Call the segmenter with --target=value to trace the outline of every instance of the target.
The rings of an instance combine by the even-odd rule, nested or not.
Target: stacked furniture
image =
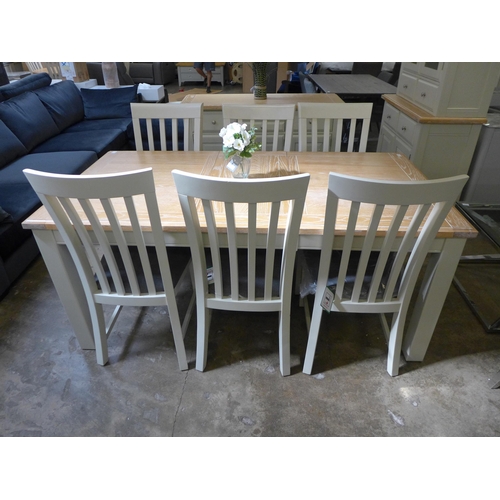
[[[73,81],[64,81],[51,85],[52,81],[47,73],[39,73],[0,87],[0,297],[5,293],[13,282],[27,267],[38,254],[38,248],[30,231],[22,229],[21,223],[42,204],[22,172],[26,168],[60,174],[80,174],[107,152],[113,150],[130,149],[133,136],[130,103],[137,100],[137,86],[106,90],[78,89]]]
[[[449,62],[444,63],[406,62],[402,64],[396,95],[383,95],[385,101],[377,152],[397,152],[406,156],[430,179],[468,173],[482,124],[486,122],[486,117],[493,92],[500,76],[500,63],[490,63],[476,62],[469,63]]]

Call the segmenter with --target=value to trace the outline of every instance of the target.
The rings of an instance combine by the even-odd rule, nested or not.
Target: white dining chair
[[[194,303],[194,292],[182,326],[179,316],[169,260],[166,249],[156,196],[152,168],[119,174],[99,175],[59,175],[27,169],[23,171],[53,220],[73,260],[85,293],[92,323],[98,365],[105,365],[108,360],[108,349],[107,338],[123,306],[168,306],[170,321],[180,370],[188,369],[183,339]],[[177,283],[180,284],[190,265],[189,251],[178,254],[172,268],[180,277]],[[107,326],[104,318],[103,305],[116,306]],[[136,205],[143,200],[144,204],[141,209]]]
[[[25,62],[29,72],[36,73],[45,72],[46,70],[43,66],[41,62]]]
[[[290,319],[291,293],[295,258],[301,219],[310,174],[302,174],[285,177],[240,180],[196,175],[174,170],[173,175],[184,217],[193,261],[197,314],[197,336],[196,369],[202,371],[206,368],[211,310],[279,312],[279,354],[281,375],[290,375]],[[198,210],[202,213],[206,228],[201,225]],[[205,246],[209,247],[208,266]]]
[[[332,151],[339,152],[344,149],[348,152],[365,152],[367,145],[373,103],[310,103],[298,102],[299,151],[325,152]],[[343,144],[347,145],[342,148]]]
[[[311,375],[323,310],[348,313],[379,313],[388,342],[387,372],[392,376],[398,375],[403,330],[410,300],[418,276],[432,243],[468,178],[464,175],[441,179],[417,181],[386,181],[346,176],[330,172],[329,177],[327,201],[321,252],[299,251],[297,263],[302,277],[301,293],[315,293],[312,315],[309,321],[307,297],[303,298],[309,333],[303,371]],[[350,206],[348,218],[338,216],[339,206]],[[385,237],[378,237],[377,230],[380,224],[388,228]],[[386,318],[387,313],[393,314],[390,328]],[[358,236],[360,231],[366,232],[365,236]],[[331,252],[334,247],[342,249]]]
[[[222,110],[224,127],[233,122],[246,123],[251,127],[256,127],[257,131],[256,136],[262,145],[262,151],[290,151],[291,147],[293,124],[295,109],[295,105],[252,105],[222,104]]]
[[[164,151],[170,150],[179,151],[179,134],[183,139],[183,151],[200,151],[202,147],[202,125],[203,103],[131,103],[131,110],[135,144],[137,151],[143,151],[145,142],[149,151],[159,150]]]

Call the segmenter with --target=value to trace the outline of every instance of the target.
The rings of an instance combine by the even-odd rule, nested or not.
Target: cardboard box
[[[83,82],[89,80],[89,76],[87,67],[86,63],[82,62],[60,62],[61,74],[62,78],[65,78],[69,80],[73,80],[75,82]]]

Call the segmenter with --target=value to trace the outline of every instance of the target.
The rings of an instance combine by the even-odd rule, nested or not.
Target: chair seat
[[[300,298],[316,294],[316,289],[321,250],[299,250],[297,257],[297,265],[301,267]],[[360,251],[352,251],[350,257],[342,299],[350,299],[355,281],[356,273],[361,253]],[[340,250],[333,250],[330,263],[330,269],[327,281],[327,286],[335,293],[342,254]],[[376,264],[378,259],[379,253],[374,251],[370,255],[365,276],[364,277],[360,295],[361,300],[367,299],[372,276],[375,270]],[[388,260],[384,274],[377,295],[377,299],[382,299],[389,274],[395,255],[393,252]],[[397,297],[398,286],[395,287],[394,297]]]
[[[248,295],[247,289],[248,287],[248,260],[247,262],[248,251],[244,248],[238,249],[239,291],[239,295],[241,299],[247,299]],[[264,280],[266,265],[265,260],[266,254],[264,250],[257,249],[256,254],[256,272],[255,281],[256,297],[264,297]],[[280,275],[282,251],[276,249],[275,256],[272,289],[272,293],[273,297],[279,297]],[[224,296],[229,296],[231,289],[229,272],[223,272],[223,292]],[[229,251],[224,248],[221,251],[221,264],[223,269],[229,270]],[[210,250],[206,249],[207,266],[211,268],[211,259]],[[213,294],[214,285],[209,285],[209,293]]]
[[[174,248],[167,248],[167,252],[172,276],[172,282],[175,287],[182,275],[191,258],[190,248],[176,247]],[[160,293],[165,291],[155,247],[147,246],[147,250],[156,291]],[[147,293],[147,287],[137,247],[128,247],[138,282],[141,293]],[[117,246],[112,247],[114,257],[119,267],[121,277],[123,281],[126,293],[131,293],[131,289],[120,253]],[[111,290],[116,293],[116,288],[113,282],[109,269],[104,256],[102,262]],[[96,282],[98,283],[97,277]]]

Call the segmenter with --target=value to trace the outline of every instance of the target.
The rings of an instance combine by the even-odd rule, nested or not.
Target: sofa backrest
[[[26,92],[40,88],[50,86],[52,79],[47,73],[39,73],[37,74],[33,74],[19,80],[14,81],[6,85],[0,86],[0,102],[4,101],[22,94]]]
[[[0,169],[2,168],[17,158],[27,154],[27,150],[23,144],[11,130],[0,120]]]
[[[72,125],[84,119],[84,107],[82,97],[74,82],[70,80],[66,80],[44,88],[34,90],[33,93],[36,94],[47,110],[56,124],[60,132]]]
[[[32,92],[26,92],[22,94],[0,103],[0,118],[22,143],[28,152],[41,143],[59,133],[58,127],[45,107],[36,94]]]
[[[84,119],[84,110],[83,101],[79,91],[73,81],[63,81],[53,85],[40,87],[33,90],[28,90],[0,103],[0,119],[2,123],[0,127],[0,135],[5,138],[0,145],[0,168],[17,157],[26,154],[38,145],[63,131],[70,126]],[[12,135],[20,141],[22,149],[11,136]]]

